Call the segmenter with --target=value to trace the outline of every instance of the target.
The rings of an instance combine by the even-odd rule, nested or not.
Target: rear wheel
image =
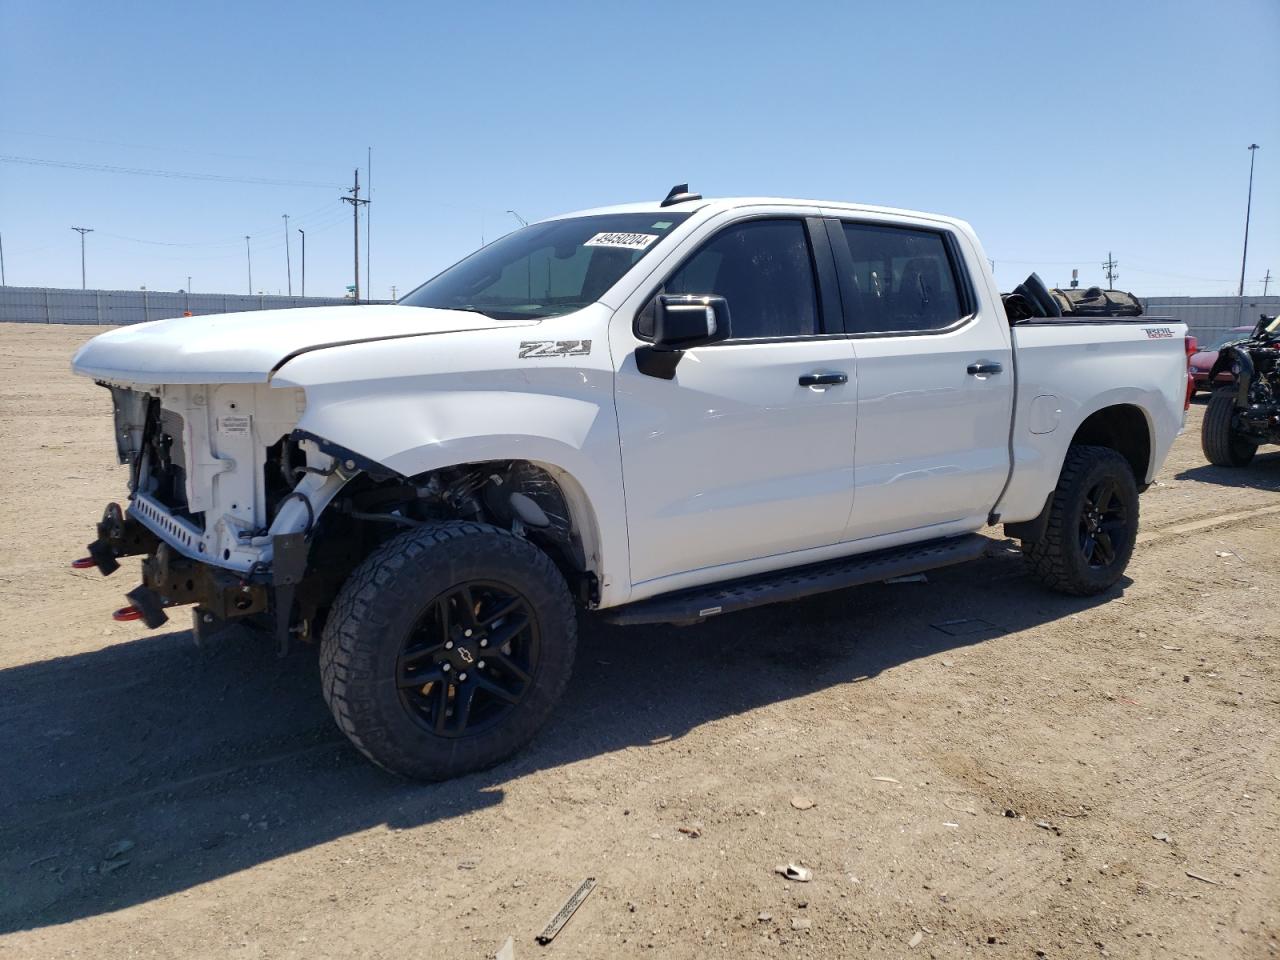
[[[1242,467],[1251,463],[1257,449],[1257,444],[1233,431],[1232,427],[1235,405],[1235,389],[1218,389],[1211,394],[1202,424],[1202,449],[1209,462],[1219,466]]]
[[[323,691],[339,727],[370,760],[393,772],[416,779],[440,780],[487,767],[509,756],[530,740],[550,715],[569,680],[576,646],[576,616],[566,583],[550,559],[536,546],[486,524],[455,522],[420,528],[389,540],[356,569],[339,594],[321,641]]]
[[[1022,546],[1032,575],[1055,591],[1078,595],[1101,593],[1119,580],[1128,564],[1136,540],[1139,507],[1136,482],[1128,461],[1113,449],[1082,445],[1070,447],[1050,505],[1050,515],[1042,539]]]

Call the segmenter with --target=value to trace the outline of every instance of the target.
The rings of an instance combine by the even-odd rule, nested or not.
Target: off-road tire
[[[1232,432],[1232,422],[1235,404],[1235,389],[1216,389],[1211,393],[1202,423],[1201,438],[1203,452],[1209,462],[1217,466],[1236,467],[1246,467],[1253,459],[1258,445]]]
[[[1050,504],[1048,521],[1042,538],[1034,542],[1023,542],[1022,548],[1030,573],[1044,585],[1058,592],[1075,595],[1092,595],[1105,591],[1120,579],[1132,554],[1138,527],[1138,491],[1130,463],[1111,448],[1085,445],[1070,446]],[[1089,492],[1107,477],[1115,482],[1117,499],[1125,513],[1124,527],[1113,537],[1114,559],[1102,567],[1092,567],[1081,545],[1080,530]]]
[[[384,769],[412,779],[443,780],[492,766],[526,745],[552,713],[570,679],[577,643],[576,612],[565,580],[548,556],[534,545],[496,527],[473,522],[449,522],[422,527],[399,535],[379,547],[354,571],[341,589],[325,627],[319,652],[323,693],[339,727],[365,756]],[[508,584],[525,597],[538,630],[540,654],[525,696],[496,727],[452,739],[435,736],[415,721],[401,699],[397,684],[398,660],[407,638],[435,598],[462,582],[480,579]]]

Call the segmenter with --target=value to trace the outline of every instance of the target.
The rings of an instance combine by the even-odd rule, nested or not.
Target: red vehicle
[[[1253,326],[1238,326],[1224,332],[1217,337],[1211,346],[1194,353],[1189,359],[1189,370],[1193,385],[1191,389],[1192,395],[1199,390],[1208,390],[1218,385],[1229,384],[1234,380],[1230,369],[1219,372],[1212,387],[1209,382],[1209,375],[1218,357],[1219,348],[1226,343],[1247,338],[1253,330]]]

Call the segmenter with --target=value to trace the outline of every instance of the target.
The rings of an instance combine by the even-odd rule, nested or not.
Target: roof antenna
[[[702,199],[702,194],[690,193],[687,182],[673,186],[666,197],[659,206],[665,207],[683,202]]]

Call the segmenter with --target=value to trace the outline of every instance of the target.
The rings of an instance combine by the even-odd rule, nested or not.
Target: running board
[[[676,592],[601,611],[600,615],[605,621],[621,625],[689,622],[767,604],[789,601],[827,592],[886,580],[969,561],[982,556],[989,540],[977,533],[877,551]]]

